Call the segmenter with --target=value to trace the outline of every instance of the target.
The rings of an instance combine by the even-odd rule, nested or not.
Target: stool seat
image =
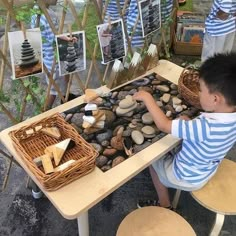
[[[196,235],[189,223],[182,217],[176,213],[170,210],[160,207],[149,206],[151,207],[144,207],[136,210],[132,212],[124,218],[119,227],[116,236],[196,236]]]
[[[225,215],[236,215],[236,163],[225,158],[221,163],[216,173],[208,183],[202,188],[196,191],[192,191],[191,193],[194,199],[206,208],[214,212],[219,213]]]

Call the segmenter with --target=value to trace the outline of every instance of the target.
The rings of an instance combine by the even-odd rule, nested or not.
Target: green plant
[[[41,10],[38,8],[32,6],[34,5],[30,4],[25,4],[23,5],[14,7],[14,10],[17,22],[18,21],[26,23],[24,24],[29,24],[31,21],[32,16],[35,15],[41,14]]]
[[[86,21],[85,27],[84,29],[86,33],[86,37],[88,40],[92,49],[94,49],[96,43],[98,43],[98,38],[97,34],[96,25],[98,25],[100,24],[98,15],[97,15],[95,7],[93,3],[88,1],[86,4],[88,4],[87,20]],[[85,6],[80,10],[80,11],[78,15],[78,19],[79,19],[81,23],[84,15],[85,7]],[[75,23],[72,26],[72,30],[75,31],[79,30],[78,29],[78,26],[75,21]],[[98,47],[97,53],[96,55],[97,59],[101,59],[101,53]],[[87,48],[86,52],[86,56],[87,58],[91,58],[92,57],[91,53],[90,53]],[[93,50],[92,51],[93,53]]]

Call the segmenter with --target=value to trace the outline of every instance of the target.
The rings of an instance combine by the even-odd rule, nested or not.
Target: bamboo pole
[[[46,18],[49,24],[52,31],[56,36],[58,32],[57,31],[48,12],[47,9],[47,8],[44,1],[42,0],[38,0],[37,2],[42,11]]]
[[[0,106],[1,110],[3,110],[4,113],[9,117],[13,124],[17,124],[18,122],[16,118],[14,118],[12,114],[11,115],[11,111],[10,113],[5,106],[0,102]]]
[[[2,58],[7,66],[8,66],[8,67],[11,71],[12,69],[11,65],[7,58],[3,53],[1,49],[0,50],[0,57],[2,57]]]
[[[6,21],[6,25],[4,35],[3,47],[3,51],[2,51],[5,56],[7,54],[8,46],[8,33],[10,29],[10,25],[11,19],[10,13],[8,11]],[[3,60],[1,64],[0,73],[0,90],[2,89],[4,77],[5,67],[5,60]]]
[[[79,86],[82,90],[84,93],[85,91],[85,87],[83,83],[80,78],[78,73],[75,73],[74,75],[78,82]]]

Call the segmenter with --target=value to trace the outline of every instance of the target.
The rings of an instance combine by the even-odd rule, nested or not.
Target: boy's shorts
[[[59,74],[59,70],[58,66],[55,70],[55,72],[53,76],[53,79],[58,86],[60,90],[63,93],[61,94],[65,94],[66,82],[64,78],[64,76],[60,76]],[[53,85],[52,85],[50,89],[50,95],[57,95],[58,93],[56,89],[55,89]],[[47,75],[45,75],[46,77],[46,81],[49,86],[49,79]]]
[[[191,185],[193,184],[187,182],[184,180],[178,180],[175,176],[173,172],[172,168],[174,157],[174,155],[168,154],[166,154],[166,155],[152,164],[152,165],[162,184],[168,188],[172,188],[179,189],[185,191],[191,191],[199,189],[203,187],[207,182],[207,181],[200,185]]]

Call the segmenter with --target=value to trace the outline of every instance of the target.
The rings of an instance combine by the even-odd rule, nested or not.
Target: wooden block
[[[99,97],[99,94],[95,91],[97,90],[91,89],[86,89],[85,92],[85,96],[84,101],[88,103],[94,100]]]
[[[54,169],[55,173],[57,171],[61,171],[65,169],[75,162],[75,160],[70,160],[66,162],[61,165],[60,165]]]
[[[82,127],[85,129],[89,128],[93,125],[92,124],[86,121],[83,121]]]
[[[99,128],[100,129],[104,128],[105,124],[105,121],[104,120],[100,120],[94,124],[93,127],[95,128]]]
[[[54,172],[54,170],[51,159],[49,155],[45,154],[46,155],[41,156],[42,163],[44,170],[45,174],[48,174]]]
[[[96,118],[96,122],[101,121],[105,121],[106,117],[105,114],[100,114],[102,115]]]
[[[61,134],[58,128],[56,127],[47,127],[40,130],[47,135],[57,139],[60,139],[61,138]]]
[[[53,157],[55,162],[55,165],[58,166],[68,146],[71,141],[71,139],[69,138],[64,140],[59,143],[55,144],[52,149],[53,153]]]

